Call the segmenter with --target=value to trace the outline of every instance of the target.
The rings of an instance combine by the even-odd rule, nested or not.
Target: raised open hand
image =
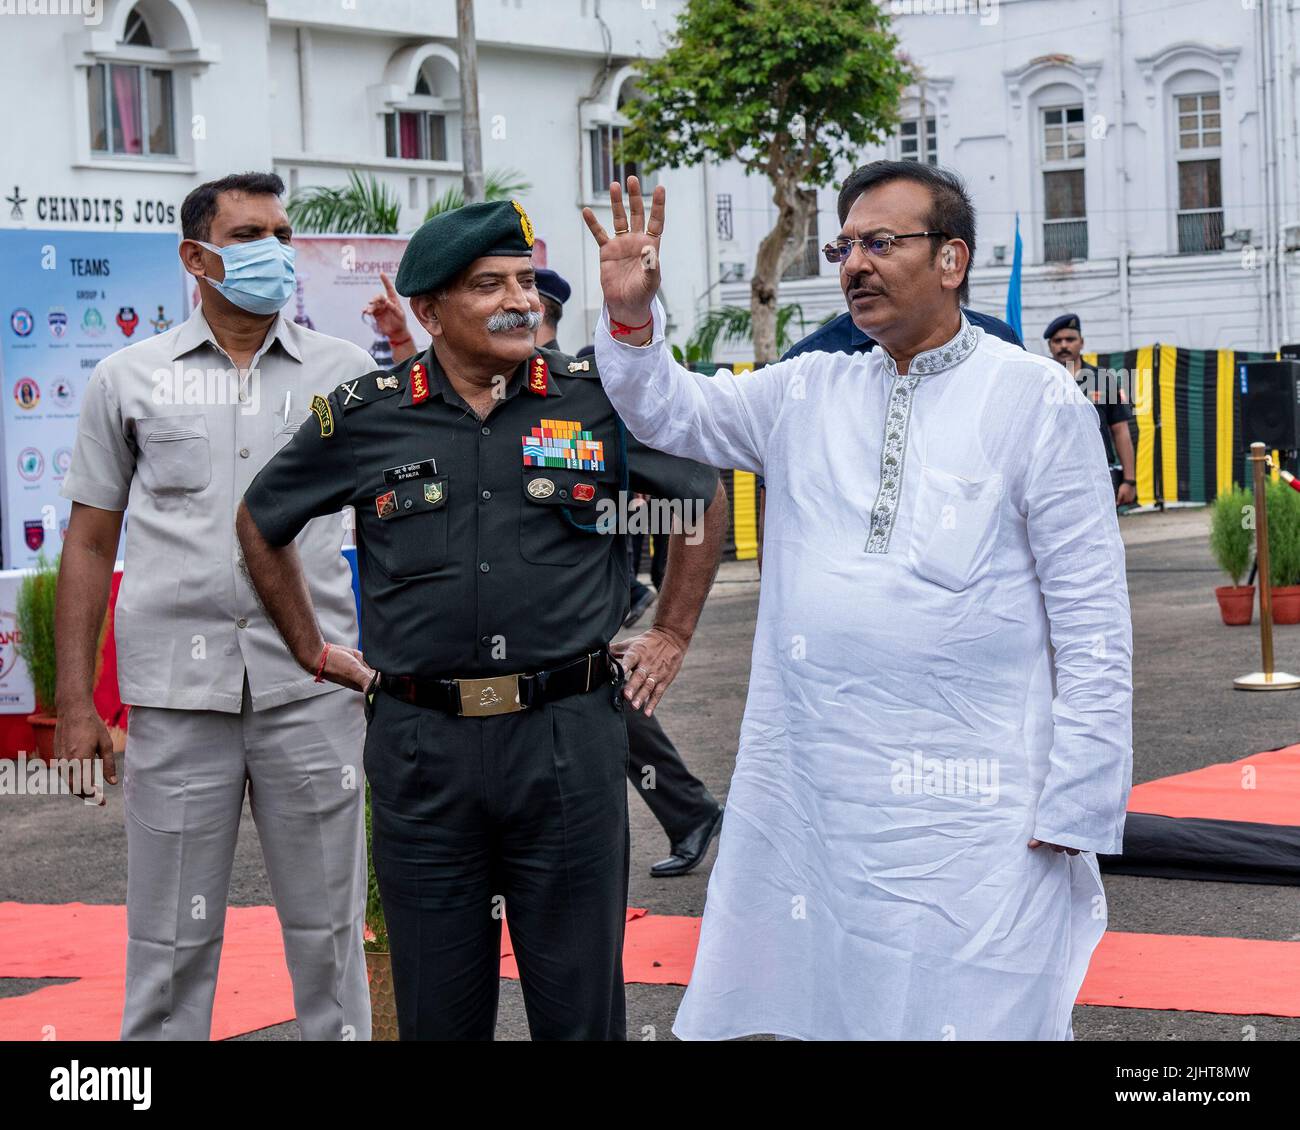
[[[638,178],[632,175],[627,182],[628,210],[624,208],[622,189],[616,181],[610,185],[610,200],[615,231],[612,235],[606,232],[590,208],[583,208],[583,217],[600,250],[600,278],[605,301],[612,319],[630,325],[640,326],[650,318],[652,301],[660,286],[659,246],[664,227],[665,189],[661,185],[654,189],[648,223],[645,212],[644,200]],[[649,339],[648,327],[645,333],[637,336]]]

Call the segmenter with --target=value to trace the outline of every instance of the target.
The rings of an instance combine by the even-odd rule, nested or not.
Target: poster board
[[[58,494],[71,460],[82,397],[97,362],[118,349],[171,327],[183,316],[182,270],[177,253],[179,237],[172,233],[0,229],[0,423],[0,559],[6,569],[30,567],[42,549],[52,558],[59,553],[71,505]]]

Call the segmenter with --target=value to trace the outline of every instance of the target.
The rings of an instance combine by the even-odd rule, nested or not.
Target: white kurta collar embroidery
[[[913,391],[921,378],[950,369],[968,357],[976,347],[978,335],[962,313],[958,333],[944,345],[917,355],[910,364],[908,373],[900,376],[892,356],[881,347],[885,376],[893,381],[886,414],[884,442],[882,446],[880,487],[871,512],[869,537],[864,550],[868,553],[887,553],[894,523],[901,486],[908,428],[910,422]]]

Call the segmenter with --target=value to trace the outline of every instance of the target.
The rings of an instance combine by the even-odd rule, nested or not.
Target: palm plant
[[[288,215],[297,230],[310,233],[351,234],[397,234],[401,205],[397,194],[371,173],[364,175],[350,170],[346,187],[309,186],[296,192],[287,204]]]
[[[710,361],[720,342],[752,341],[752,309],[730,306],[722,306],[708,311],[696,326],[683,351],[674,346],[673,350],[679,361],[688,364]],[[782,353],[798,339],[792,336],[791,328],[797,318],[800,339],[805,334],[808,322],[799,304],[790,304],[778,308],[776,326],[777,353]]]
[[[515,169],[489,171],[485,177],[485,200],[489,202],[508,200],[528,192],[532,186],[520,171]],[[463,187],[453,184],[431,204],[425,216],[426,221],[436,215],[462,207],[464,203]]]

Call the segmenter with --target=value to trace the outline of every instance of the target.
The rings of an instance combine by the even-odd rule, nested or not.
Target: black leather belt
[[[482,717],[521,711],[576,694],[586,693],[604,686],[618,686],[622,680],[622,670],[607,649],[600,649],[556,668],[531,673],[500,675],[487,678],[425,678],[381,673],[377,684],[384,692],[405,702],[459,716]]]

